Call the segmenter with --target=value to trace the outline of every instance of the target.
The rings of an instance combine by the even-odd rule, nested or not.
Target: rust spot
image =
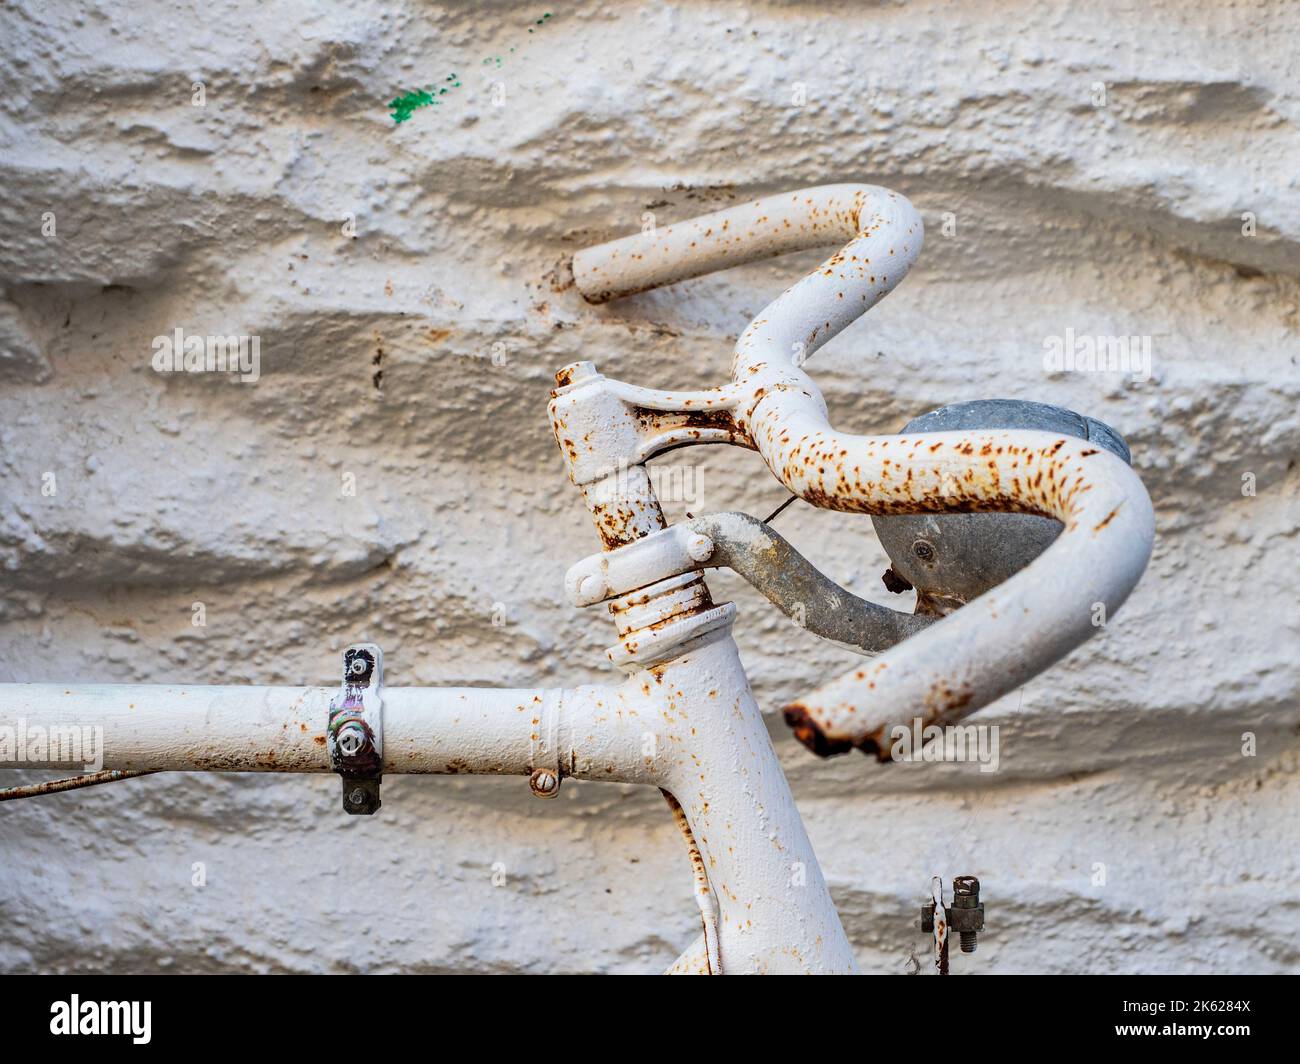
[[[1101,522],[1094,527],[1094,534],[1099,532],[1107,526],[1119,512],[1121,506],[1116,506]]]
[[[819,757],[826,758],[845,753],[852,749],[853,744],[847,740],[832,740],[824,735],[805,707],[796,702],[783,708],[783,715],[787,724],[801,743]]]
[[[913,585],[905,578],[895,572],[892,567],[885,570],[881,578],[887,590],[895,594],[900,594],[913,589]]]

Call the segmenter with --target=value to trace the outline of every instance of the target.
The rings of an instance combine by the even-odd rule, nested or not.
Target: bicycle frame
[[[735,606],[714,603],[702,576],[719,548],[700,527],[668,529],[644,464],[656,454],[692,443],[725,443],[754,448],[790,491],[823,508],[870,513],[1016,511],[1058,518],[1066,530],[1041,557],[1004,584],[929,626],[901,625],[881,655],[785,710],[803,740],[884,749],[882,734],[893,724],[948,722],[965,716],[1041,671],[1093,633],[1096,604],[1113,614],[1141,575],[1152,548],[1153,517],[1145,490],[1125,462],[1080,440],[1042,432],[941,433],[866,437],[836,432],[802,361],[897,286],[920,252],[924,227],[908,201],[880,187],[839,185],[776,196],[581,252],[573,260],[574,285],[593,303],[755,259],[847,239],[843,249],[764,309],[737,342],[730,383],[713,391],[659,392],[605,379],[586,361],[561,369],[549,408],[555,436],[602,540],[604,553],[575,564],[565,585],[575,605],[607,603],[618,633],[608,659],[628,675],[620,684],[567,689],[383,688],[375,691],[382,714],[382,772],[529,775],[539,796],[551,797],[563,777],[658,786],[668,798],[691,852],[703,931],[670,972],[853,972],[857,966],[730,635]],[[14,684],[0,686],[1,727],[102,727],[102,766],[112,771],[332,771],[326,724],[338,692],[332,688]],[[49,767],[26,757],[11,767]]]

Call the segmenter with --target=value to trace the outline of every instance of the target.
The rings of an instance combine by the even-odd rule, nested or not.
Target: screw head
[[[595,364],[590,361],[583,360],[568,364],[561,368],[555,375],[557,386],[562,388],[598,376]]]
[[[689,537],[686,543],[686,549],[691,559],[697,562],[702,562],[708,559],[713,553],[714,545],[710,538],[701,534],[697,534]]]
[[[530,789],[536,797],[547,799],[557,797],[560,786],[560,776],[555,770],[547,768],[537,768],[530,776]]]
[[[353,723],[342,728],[337,737],[337,745],[341,754],[348,757],[354,756],[360,752],[366,744],[366,735],[359,725]]]
[[[923,539],[917,539],[912,545],[912,553],[919,559],[923,561],[929,561],[933,559],[935,555],[935,550],[932,544]]]

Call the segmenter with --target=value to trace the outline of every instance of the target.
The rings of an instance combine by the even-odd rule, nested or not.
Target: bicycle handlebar
[[[731,375],[745,396],[735,407],[736,420],[776,477],[793,493],[823,508],[872,514],[1020,512],[1055,518],[1066,526],[1060,537],[1028,567],[958,611],[786,709],[786,715],[807,745],[837,752],[850,744],[881,753],[890,726],[952,721],[977,710],[1054,663],[1098,630],[1122,603],[1144,571],[1153,545],[1154,519],[1149,497],[1137,476],[1123,461],[1087,441],[1052,433],[1020,430],[867,436],[839,432],[830,426],[820,390],[801,368],[802,362],[896,287],[918,256],[924,239],[921,218],[905,197],[874,185],[831,185],[775,196],[581,251],[574,256],[574,280],[586,300],[597,303],[716,270],[849,237],[847,245],[763,309],[737,340]]]

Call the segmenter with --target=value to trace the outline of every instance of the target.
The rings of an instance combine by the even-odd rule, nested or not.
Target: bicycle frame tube
[[[653,785],[677,797],[698,846],[719,911],[720,953],[729,972],[852,972],[855,962],[745,675],[728,624],[673,661],[634,673],[618,685],[543,690],[387,688],[383,691],[385,773],[529,775],[535,768],[556,764],[573,779]],[[324,734],[332,688],[203,686],[4,684],[5,721],[48,736],[83,727],[99,731],[99,768],[120,770],[330,772]],[[45,755],[10,760],[9,767],[50,768]]]
[[[718,902],[719,956],[725,972],[855,973],[856,963],[746,678],[731,631],[735,608],[731,604],[715,605],[703,579],[693,571],[669,575],[675,567],[667,563],[659,578],[608,601],[620,641],[606,652],[612,662],[630,673],[621,690],[664,728],[669,747],[657,755],[666,767],[659,783],[685,814],[688,847],[699,847],[706,888]],[[647,399],[666,408],[678,400],[709,402],[711,397],[652,395],[611,383],[586,362],[563,368],[548,411],[573,483],[580,488],[606,552],[615,552],[667,528],[644,464],[643,422],[629,403]],[[724,418],[711,425],[681,425],[670,408],[656,426],[658,444],[676,445],[682,433],[716,433],[715,442],[725,442],[731,431]],[[699,944],[688,949],[670,971],[699,970]]]
[[[320,687],[4,684],[5,717],[3,726],[32,729],[47,737],[74,734],[70,729],[89,728],[99,739],[79,738],[83,750],[92,741],[102,768],[127,771],[220,771],[331,772],[324,733],[331,703],[339,689]],[[655,773],[640,754],[641,731],[634,718],[607,712],[623,698],[616,688],[589,686],[571,689],[389,688],[383,689],[384,773],[528,775],[536,768],[563,757],[564,774],[577,778],[655,784]],[[29,746],[27,756],[7,759],[8,768],[50,768],[51,758]]]

